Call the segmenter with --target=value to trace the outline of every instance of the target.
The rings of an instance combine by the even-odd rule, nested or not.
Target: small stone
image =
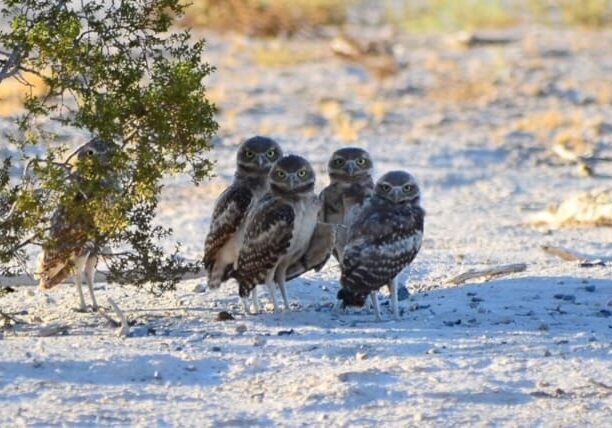
[[[408,299],[410,296],[410,294],[408,290],[405,286],[399,286],[397,292],[398,301],[402,301]]]
[[[220,352],[222,351],[220,347],[218,346],[213,346],[211,349],[212,352]]]
[[[539,325],[538,330],[543,331],[549,331],[549,325],[547,323],[543,323]]]
[[[597,316],[607,318],[611,316],[612,314],[612,312],[609,310],[605,309],[601,309],[597,314]]]
[[[217,314],[216,321],[225,321],[234,320],[234,318],[232,314],[226,311],[222,311]]]
[[[367,353],[363,352],[357,352],[356,356],[356,360],[359,361],[367,360],[369,357],[369,355]]]
[[[596,288],[595,285],[591,285],[593,284],[585,286],[585,291],[590,292],[594,292]]]
[[[440,352],[440,350],[439,349],[434,347],[434,348],[429,349],[429,350],[425,353],[430,355],[433,354],[439,354]]]
[[[289,329],[291,330],[282,330],[278,331],[277,335],[279,336],[292,335],[294,333],[294,329]]]
[[[545,350],[544,355],[544,357],[550,357],[552,355],[550,351],[549,350]]]
[[[196,293],[202,293],[206,292],[206,284],[201,282],[196,285],[193,290]]]
[[[263,346],[266,342],[266,340],[261,336],[256,336],[253,341],[253,345],[256,346]]]
[[[477,303],[482,302],[485,300],[479,297],[472,297],[471,300],[471,302]]]
[[[240,324],[235,327],[235,331],[239,334],[242,334],[246,332],[247,330],[247,326],[243,324]]]

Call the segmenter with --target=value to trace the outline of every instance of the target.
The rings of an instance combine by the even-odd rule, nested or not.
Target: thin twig
[[[494,277],[514,273],[525,271],[528,266],[524,263],[515,264],[502,265],[480,270],[470,270],[452,278],[448,281],[457,285],[476,278],[484,278],[488,280]]]
[[[116,314],[120,319],[121,323],[121,327],[118,333],[118,336],[127,337],[129,333],[129,326],[126,315],[110,297],[107,300]]]
[[[555,246],[543,245],[541,247],[543,251],[550,255],[558,257],[566,261],[578,261],[583,260],[573,252],[564,248]]]

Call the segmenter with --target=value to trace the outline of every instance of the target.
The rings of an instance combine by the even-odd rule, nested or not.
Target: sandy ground
[[[331,261],[322,272],[308,274],[288,285],[294,312],[244,316],[238,304],[236,285],[231,282],[215,293],[194,293],[206,279],[183,281],[175,291],[158,298],[133,288],[99,284],[97,294],[103,304],[111,296],[133,321],[130,338],[117,337],[115,328],[99,315],[74,313],[75,287],[66,284],[47,294],[25,285],[0,298],[0,307],[25,323],[0,329],[0,425],[277,426],[498,426],[606,426],[612,418],[612,228],[592,227],[555,230],[528,227],[527,216],[580,191],[610,187],[611,162],[588,161],[593,173],[586,176],[582,165],[555,155],[556,145],[575,140],[605,158],[612,152],[611,33],[553,32],[544,29],[512,31],[510,43],[457,50],[440,37],[400,36],[393,47],[401,68],[396,76],[380,82],[358,63],[348,63],[331,56],[327,41],[309,39],[283,43],[282,52],[308,51],[308,60],[279,65],[262,63],[261,52],[282,50],[274,44],[210,35],[209,60],[219,68],[208,84],[219,109],[220,130],[212,156],[218,161],[217,178],[195,189],[185,177],[169,178],[157,221],[173,227],[189,258],[201,253],[214,199],[232,179],[235,146],[244,138],[259,133],[277,138],[287,152],[307,156],[319,175],[318,189],[326,185],[325,165],[333,149],[351,144],[367,148],[375,159],[377,176],[390,169],[407,169],[420,180],[427,214],[424,247],[410,269],[400,276],[412,294],[402,302],[402,321],[376,322],[368,311],[337,315],[330,309],[338,288],[339,266]],[[469,269],[509,263],[527,263],[525,272],[480,284],[450,285],[448,279]],[[608,262],[602,266],[584,267],[545,254],[540,245],[561,245]],[[42,324],[67,324],[64,335],[38,337]],[[235,320],[215,321],[220,310],[231,310]],[[390,319],[387,297],[381,294],[386,319]]]

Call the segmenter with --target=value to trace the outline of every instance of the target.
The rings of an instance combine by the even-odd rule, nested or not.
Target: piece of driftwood
[[[458,46],[469,47],[469,48],[482,46],[503,45],[513,43],[517,41],[517,38],[502,34],[486,33],[476,33],[463,31],[452,35],[448,38],[448,42],[453,45]]]
[[[488,280],[494,277],[525,271],[528,266],[524,263],[514,264],[502,265],[480,270],[473,269],[456,276],[448,281],[456,285],[461,284],[473,279],[482,278]]]
[[[551,255],[562,259],[566,261],[579,261],[584,260],[573,252],[564,248],[555,246],[543,245],[541,247],[544,252]]]
[[[111,298],[107,298],[108,302],[115,313],[120,319],[121,327],[117,334],[118,336],[127,337],[129,333],[129,325],[125,314]]]
[[[605,258],[599,258],[586,255],[580,254],[574,251],[564,248],[556,246],[542,245],[542,250],[548,254],[562,259],[569,262],[577,262],[582,267],[602,266],[605,265]]]
[[[99,308],[98,312],[100,316],[101,316],[107,320],[111,325],[113,327],[117,328],[121,326],[121,323],[113,318],[107,314],[103,308]]]
[[[65,324],[49,324],[51,325],[42,326],[38,331],[38,337],[46,337],[55,336],[61,334],[67,333],[69,329],[69,326]]]

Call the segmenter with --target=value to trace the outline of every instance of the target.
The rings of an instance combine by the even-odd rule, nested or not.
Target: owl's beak
[[[404,195],[403,191],[401,187],[394,187],[392,190],[392,197],[394,202],[400,202]]]
[[[357,171],[357,168],[354,161],[348,161],[347,164],[347,168],[349,176],[354,176],[356,171]]]
[[[290,187],[292,189],[296,188],[299,185],[300,181],[296,174],[290,174],[288,178]]]
[[[257,163],[259,167],[263,167],[265,166],[267,161],[266,162],[265,154],[260,154],[258,155],[257,156]]]

